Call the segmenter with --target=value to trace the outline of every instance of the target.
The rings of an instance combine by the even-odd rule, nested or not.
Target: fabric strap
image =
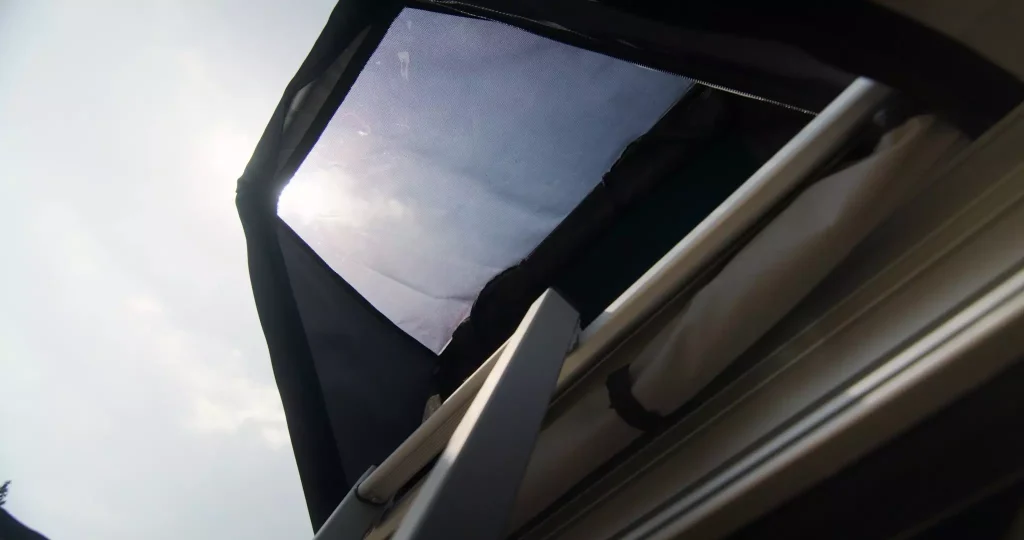
[[[632,379],[629,372],[628,364],[611,373],[606,381],[610,406],[626,424],[636,429],[646,432],[659,430],[665,423],[665,418],[659,414],[648,410],[636,399],[632,392]]]

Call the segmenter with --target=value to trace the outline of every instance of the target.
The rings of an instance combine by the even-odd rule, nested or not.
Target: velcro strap
[[[636,429],[647,432],[660,430],[665,424],[665,418],[659,414],[648,410],[636,399],[632,392],[632,381],[629,371],[629,364],[613,372],[609,375],[606,381],[610,406],[626,424]]]

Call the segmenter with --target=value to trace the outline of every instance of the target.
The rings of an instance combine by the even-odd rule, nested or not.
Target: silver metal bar
[[[796,187],[820,164],[830,157],[879,106],[891,92],[887,87],[862,77],[855,81],[732,194],[645,273],[587,327],[580,339],[580,346],[564,363],[558,386],[560,391],[578,379],[607,349],[656,312],[678,292],[684,284],[713,259],[716,254],[746,230]]]
[[[385,508],[384,505],[375,504],[360,498],[357,492],[358,487],[373,471],[375,467],[371,466],[359,479],[342,500],[314,536],[314,540],[353,540],[362,539],[369,528],[380,516]]]
[[[579,320],[577,311],[550,288],[533,304],[490,372],[413,503],[395,535],[394,540],[454,538],[496,539],[501,537],[534,446],[563,362],[577,335]]]

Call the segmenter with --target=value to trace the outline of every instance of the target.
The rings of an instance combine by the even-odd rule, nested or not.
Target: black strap
[[[648,410],[638,401],[632,393],[632,382],[628,364],[613,372],[609,375],[606,381],[610,406],[626,424],[639,430],[647,432],[660,430],[666,422],[665,418],[659,414]]]

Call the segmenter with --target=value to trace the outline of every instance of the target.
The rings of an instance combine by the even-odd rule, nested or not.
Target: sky
[[[105,1],[0,0],[0,185],[3,191],[3,244],[0,286],[0,478],[13,480],[6,510],[51,539],[307,538],[312,535],[282,412],[248,282],[244,241],[233,203],[235,183],[281,94],[325,22],[334,3],[329,0]]]

